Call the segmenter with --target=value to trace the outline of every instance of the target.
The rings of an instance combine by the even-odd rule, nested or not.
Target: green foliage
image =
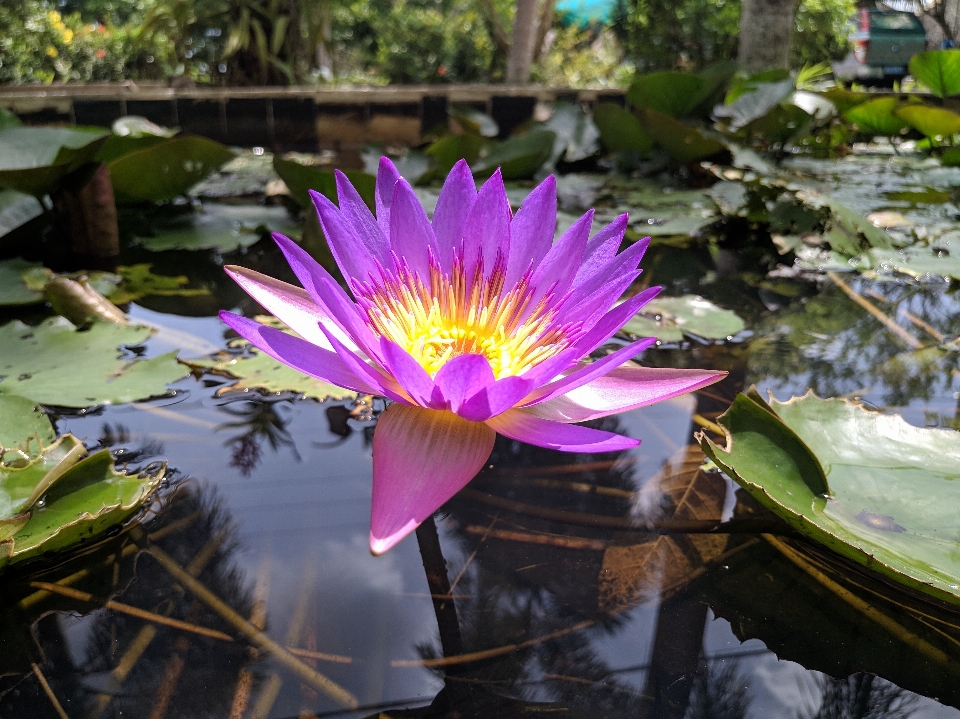
[[[843,112],[843,118],[857,125],[862,131],[880,135],[895,135],[908,126],[906,121],[893,113],[900,103],[898,97],[882,97],[857,104]]]
[[[842,59],[849,51],[849,20],[855,12],[856,4],[855,0],[801,0],[795,18],[795,31],[791,51],[791,64],[796,67],[832,60]]]
[[[54,191],[65,177],[93,160],[108,138],[108,133],[97,129],[11,127],[0,132],[0,187],[41,197]]]
[[[651,301],[624,326],[623,330],[630,334],[640,337],[653,336],[664,342],[680,342],[686,334],[703,339],[724,340],[744,330],[745,323],[737,314],[730,310],[723,309],[699,296],[687,295],[679,297],[658,297]]]
[[[532,72],[532,81],[555,86],[583,87],[601,85],[624,86],[632,73],[632,67],[624,61],[623,53],[612,31],[608,30],[597,32],[591,29],[584,29],[574,24],[554,28],[556,35],[551,45],[539,62],[534,65]]]
[[[145,201],[157,201],[170,200],[185,193],[195,184],[235,157],[234,152],[222,144],[202,137],[188,136],[167,139],[143,149],[124,155],[112,161],[108,165],[113,185],[118,198]]]
[[[894,114],[918,130],[927,137],[933,139],[948,138],[960,133],[960,115],[943,108],[932,107],[920,104],[904,104],[895,110]]]
[[[631,151],[641,153],[648,153],[652,148],[654,143],[635,115],[623,108],[613,103],[600,103],[594,111],[594,121],[600,132],[601,142],[608,151],[615,152]]]
[[[960,50],[940,50],[920,53],[914,55],[909,64],[909,71],[920,84],[926,87],[936,96],[942,98],[954,95],[960,94]]]

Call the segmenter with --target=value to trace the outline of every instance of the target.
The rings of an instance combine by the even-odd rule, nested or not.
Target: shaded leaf
[[[167,384],[182,378],[187,374],[186,368],[178,363],[174,352],[146,360],[127,361],[118,357],[121,347],[141,344],[153,333],[149,328],[96,322],[88,330],[79,331],[66,319],[58,317],[33,327],[14,321],[0,327],[0,346],[4,347],[0,361],[0,393],[18,394],[47,405],[75,407],[129,402],[165,394]]]
[[[0,131],[0,186],[39,197],[54,192],[64,177],[86,163],[92,161],[109,136],[106,131],[95,129],[12,127]]]
[[[0,237],[19,227],[42,214],[44,210],[40,202],[33,195],[13,190],[0,190]],[[2,283],[0,283],[0,292],[2,292]]]
[[[36,304],[44,301],[43,292],[29,286],[26,278],[27,274],[38,270],[42,271],[46,269],[39,263],[32,263],[19,258],[0,261],[0,306],[12,306]]]
[[[526,134],[514,136],[501,143],[491,147],[489,153],[472,166],[473,173],[480,177],[491,175],[499,166],[504,180],[528,179],[551,157],[557,134],[549,130],[532,130]]]
[[[635,115],[613,103],[600,103],[594,110],[594,121],[600,133],[600,140],[606,149],[612,152],[631,151],[646,153],[653,148],[653,140],[643,127]]]
[[[639,75],[634,78],[626,94],[626,98],[634,107],[658,111],[679,119],[687,116],[702,101],[704,91],[710,89],[710,84],[706,78],[691,74],[679,72],[666,71]]]
[[[720,448],[704,436],[699,437],[704,451],[752,496],[799,531],[836,552],[906,586],[951,603],[960,604],[960,520],[955,509],[960,499],[960,435],[953,430],[914,428],[898,416],[882,415],[841,399],[822,400],[810,393],[783,403],[772,401],[772,412],[747,396],[739,394],[730,410],[718,420],[728,433],[727,448]],[[819,481],[825,470],[831,496],[825,496]]]
[[[165,201],[183,195],[195,184],[235,157],[235,153],[224,145],[203,137],[179,137],[165,140],[114,159],[108,165],[113,186],[119,201],[126,199],[145,201]]]
[[[750,88],[735,97],[733,101],[715,108],[713,113],[715,117],[728,119],[730,127],[734,131],[765,115],[785,100],[794,91],[794,82],[790,77],[776,82],[764,82],[751,86],[743,86]]]
[[[294,200],[303,208],[311,208],[312,204],[308,190],[315,190],[337,204],[336,180],[333,170],[308,165],[274,156],[273,167],[287,186]],[[375,205],[374,196],[376,180],[375,176],[368,173],[357,171],[346,171],[345,174],[368,206],[373,209]]]
[[[726,150],[726,145],[718,140],[704,136],[699,130],[684,124],[666,114],[651,110],[638,110],[637,113],[642,125],[658,144],[663,147],[672,158],[683,162],[694,161],[707,158]]]
[[[882,135],[896,135],[903,129],[909,126],[905,119],[893,113],[901,104],[897,97],[882,97],[857,104],[843,112],[843,118],[857,125],[862,131]]]
[[[554,105],[552,117],[543,124],[543,128],[557,133],[550,162],[554,164],[561,160],[568,162],[578,162],[590,157],[599,150],[599,131],[590,116],[586,114],[580,105],[559,102]]]
[[[227,252],[252,245],[270,231],[289,233],[298,231],[300,226],[282,206],[267,207],[252,205],[230,205],[210,202],[203,204],[199,211],[182,213],[155,223],[153,237],[137,237],[135,241],[151,251],[182,249],[194,250],[215,248]]]

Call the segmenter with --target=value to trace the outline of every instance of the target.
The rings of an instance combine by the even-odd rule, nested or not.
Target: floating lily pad
[[[180,214],[157,223],[153,237],[137,237],[135,241],[151,251],[160,251],[178,249],[217,249],[228,252],[252,245],[269,232],[274,231],[285,233],[298,232],[302,227],[283,207],[275,206],[268,207],[255,205],[231,205],[215,203],[205,203],[199,211]]]
[[[335,175],[333,169],[329,169],[306,165],[276,156],[272,159],[274,169],[287,186],[294,200],[303,208],[312,208],[312,202],[309,195],[309,190],[314,190],[336,203],[337,196]],[[365,172],[355,171],[346,171],[345,174],[368,206],[373,209],[376,180],[375,176]]]
[[[37,198],[29,194],[12,190],[0,190],[0,237],[19,227],[42,214],[44,210]]]
[[[953,95],[960,94],[960,50],[938,50],[918,53],[913,56],[909,63],[909,72],[919,83],[925,86],[937,97],[943,98]]]
[[[238,339],[231,342],[231,349],[219,352],[206,359],[188,360],[187,364],[192,367],[227,375],[239,381],[218,391],[218,395],[229,391],[251,389],[262,390],[269,393],[294,392],[322,401],[328,399],[355,396],[355,392],[308,376],[277,361],[258,350],[248,348],[245,355],[237,353],[249,344],[244,340]],[[295,334],[274,318],[261,317],[257,318],[289,333]]]
[[[671,157],[682,162],[687,162],[704,159],[718,154],[726,149],[726,145],[718,140],[703,135],[698,129],[686,125],[667,114],[651,110],[638,109],[637,114],[644,128]]]
[[[611,103],[600,103],[594,111],[594,121],[599,130],[601,143],[611,152],[635,151],[641,153],[648,153],[653,148],[653,141],[636,116],[623,108]]]
[[[132,477],[115,471],[110,450],[103,450],[84,458],[85,448],[74,436],[67,435],[45,449],[31,462],[0,466],[0,553],[0,566],[34,557],[42,553],[61,551],[93,538],[130,517],[156,488],[165,473],[164,466]]]
[[[955,511],[960,502],[960,436],[953,430],[914,428],[898,416],[882,415],[841,399],[823,400],[810,393],[803,397],[767,405],[755,395],[738,395],[732,407],[718,420],[728,433],[727,447],[721,448],[704,436],[699,437],[704,451],[752,496],[799,531],[844,556],[906,586],[951,603],[960,604],[960,515]]]
[[[28,277],[37,273],[46,271],[47,277],[51,276],[49,270],[45,270],[41,264],[28,262],[19,258],[0,261],[0,306],[9,306],[28,305],[43,302],[44,298],[42,288],[36,289],[28,284]]]
[[[161,201],[170,200],[185,194],[194,185],[235,157],[235,153],[224,145],[203,137],[178,137],[169,139],[118,157],[108,164],[111,180],[119,202],[127,199],[138,201]]]
[[[474,164],[472,168],[475,175],[480,177],[493,174],[499,166],[504,180],[526,179],[531,177],[551,156],[557,136],[555,132],[548,130],[532,130],[526,134],[513,136],[502,143],[493,146],[487,155]]]
[[[687,295],[679,297],[671,297],[656,298],[644,306],[643,310],[626,323],[623,329],[630,334],[645,337],[653,336],[664,342],[680,342],[686,333],[704,339],[725,340],[744,330],[745,325],[742,319],[732,311],[721,308],[699,296]]]
[[[53,426],[41,407],[34,401],[21,396],[10,394],[0,394],[0,463],[10,460],[3,451],[25,446],[32,438],[42,446],[50,446],[56,438]],[[26,453],[31,448],[25,448]]]
[[[927,277],[952,277],[960,280],[960,256],[943,253],[933,248],[924,246],[913,246],[899,250],[872,248],[867,254],[870,267],[879,272],[897,272],[918,278]]]
[[[175,352],[149,359],[128,361],[118,358],[121,346],[134,346],[143,343],[152,333],[151,328],[96,322],[87,330],[79,331],[66,319],[58,317],[33,328],[17,320],[0,327],[0,346],[3,350],[0,360],[0,393],[18,394],[46,405],[75,407],[130,402],[165,394],[167,385],[185,376],[187,369],[176,361]]]
[[[109,136],[108,132],[95,129],[12,127],[0,131],[0,187],[30,194],[37,197],[52,193],[64,177],[88,162],[92,161]]]

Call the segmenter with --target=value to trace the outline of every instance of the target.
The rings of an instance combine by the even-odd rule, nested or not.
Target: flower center
[[[494,270],[490,277],[483,277],[482,264],[473,275],[473,281],[469,283],[461,262],[455,260],[452,274],[442,273],[439,267],[432,266],[429,284],[423,282],[419,276],[403,269],[394,274],[381,273],[381,283],[358,283],[356,294],[360,305],[366,311],[368,323],[375,333],[396,343],[414,357],[432,377],[451,359],[462,354],[478,354],[486,357],[497,379],[520,374],[569,346],[569,334],[554,323],[556,312],[547,308],[547,297],[531,307],[532,294],[527,278],[522,278],[511,290],[503,290],[503,270]]]

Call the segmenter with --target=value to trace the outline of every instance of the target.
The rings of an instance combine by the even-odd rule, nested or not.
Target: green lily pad
[[[8,394],[0,394],[0,463],[11,460],[6,454],[6,450],[21,448],[24,452],[29,453],[28,443],[33,439],[41,446],[49,446],[55,441],[56,435],[53,426],[42,408],[34,401],[18,395]]]
[[[756,396],[738,395],[732,407],[717,420],[729,434],[726,449],[700,435],[703,450],[753,497],[803,534],[852,560],[907,586],[953,604],[960,604],[960,522],[956,509],[960,500],[960,434],[952,430],[915,428],[898,416],[881,415],[842,399],[823,400],[810,393],[803,397],[767,405]]]
[[[704,136],[698,129],[686,125],[667,114],[647,109],[638,109],[637,114],[644,128],[653,138],[672,158],[682,162],[689,162],[707,158],[726,150],[726,145],[718,140]]]
[[[844,114],[850,109],[871,99],[868,93],[850,91],[840,86],[836,86],[818,93],[823,97],[832,102],[837,109],[837,113]]]
[[[893,113],[901,104],[898,97],[882,97],[854,105],[843,112],[843,118],[857,125],[862,131],[879,135],[895,135],[905,128],[909,126],[905,119]]]
[[[11,190],[0,190],[0,237],[10,232],[42,214],[44,210],[37,198],[30,194]]]
[[[765,114],[751,121],[741,128],[740,132],[748,137],[762,139],[768,142],[782,144],[803,133],[810,125],[813,116],[801,108],[792,104],[781,104],[773,107]]]
[[[929,138],[950,137],[960,133],[960,115],[945,109],[918,104],[904,104],[895,110],[894,114]]]
[[[725,340],[744,330],[745,323],[736,313],[722,308],[696,295],[686,295],[679,297],[658,297],[651,301],[623,327],[624,331],[640,337],[655,337],[664,342],[680,342],[686,333],[704,339]]]
[[[960,256],[942,253],[933,248],[922,246],[913,246],[899,250],[873,248],[867,254],[871,268],[879,272],[888,273],[892,271],[897,272],[917,278],[928,277],[949,277],[960,279]]]
[[[48,278],[51,273],[38,263],[32,263],[19,258],[0,261],[0,306],[15,306],[35,304],[44,301],[42,286],[38,290],[30,286],[27,279],[39,272],[45,272]]]
[[[137,237],[134,241],[152,251],[183,249],[195,250],[204,249],[217,249],[228,252],[253,245],[269,232],[274,231],[285,233],[298,232],[302,227],[282,206],[232,205],[206,202],[199,211],[178,214],[154,225],[155,236],[149,237]]]
[[[627,101],[637,108],[649,109],[664,113],[679,119],[687,116],[701,102],[703,90],[708,86],[708,81],[703,77],[681,72],[665,71],[638,75],[634,79],[626,94]]]
[[[238,339],[231,342],[231,349],[215,353],[211,358],[185,361],[189,366],[225,375],[237,379],[237,383],[218,390],[218,394],[230,391],[250,389],[261,390],[270,393],[293,392],[321,401],[332,398],[338,399],[357,395],[353,391],[310,377],[277,361],[258,350],[249,349],[245,356],[237,353],[250,345],[244,340]],[[258,317],[259,320],[295,335],[283,324],[271,317]]]
[[[120,347],[140,345],[152,334],[151,328],[96,322],[87,330],[79,331],[66,319],[58,316],[33,328],[17,320],[0,327],[0,346],[3,350],[0,360],[0,394],[18,394],[46,405],[74,407],[130,402],[165,394],[168,384],[184,377],[187,369],[176,361],[175,352],[149,359],[128,361],[118,358]]]
[[[653,148],[653,140],[643,127],[635,115],[613,103],[600,103],[594,110],[594,122],[600,131],[600,140],[606,149],[612,152],[634,151],[641,153],[648,153]]]
[[[53,192],[65,176],[87,163],[93,161],[98,152],[109,136],[107,132],[97,129],[13,127],[0,131],[0,187],[18,191],[39,197]]]
[[[488,154],[472,166],[474,174],[481,177],[493,174],[499,166],[504,180],[529,179],[551,156],[557,135],[554,131],[540,129],[514,136],[503,142],[492,146]]]
[[[174,276],[158,275],[151,272],[151,263],[141,263],[134,265],[117,267],[117,276],[120,281],[116,283],[111,291],[106,292],[101,291],[113,304],[122,304],[133,301],[145,296],[198,296],[211,294],[208,289],[183,287],[189,282],[189,278],[183,275]],[[91,275],[89,282],[94,285],[94,279]]]
[[[170,200],[185,194],[194,185],[235,157],[235,153],[225,146],[207,138],[187,136],[168,139],[145,148],[122,155],[108,163],[112,183],[119,202],[128,199],[136,201],[161,201]]]
[[[138,510],[159,484],[165,473],[165,466],[133,477],[116,472],[110,450],[103,450],[81,459],[84,452],[83,445],[71,435],[67,435],[44,451],[39,458],[24,468],[0,467],[0,496],[8,499],[6,512],[0,511],[7,520],[0,530],[10,535],[5,541],[6,551],[0,565],[26,560],[44,553],[62,551],[88,540],[125,521]]]
[[[925,86],[937,97],[943,98],[953,95],[960,94],[960,50],[937,50],[918,53],[912,57],[909,63],[909,72],[919,83]]]
[[[549,160],[552,165],[561,160],[568,162],[578,162],[597,154],[598,148],[599,132],[591,117],[584,112],[580,105],[559,102],[554,105],[553,114],[542,127],[555,133],[556,139],[551,156]]]
[[[716,117],[728,119],[731,130],[735,131],[755,120],[764,116],[788,98],[794,90],[794,80],[789,77],[776,81],[769,81],[749,82],[731,89],[727,104],[715,108],[714,113]]]
[[[314,190],[336,203],[337,197],[335,175],[333,170],[307,165],[275,156],[273,160],[274,169],[287,186],[294,200],[303,208],[312,208],[312,202],[309,195],[309,190]],[[346,171],[345,174],[366,204],[372,209],[375,205],[374,197],[376,181],[375,175],[360,171]]]
[[[443,180],[458,160],[465,159],[469,165],[476,162],[484,142],[481,136],[470,133],[455,136],[451,135],[439,139],[430,145],[424,152],[433,160],[435,167],[420,177],[419,182],[424,182],[429,179]]]

